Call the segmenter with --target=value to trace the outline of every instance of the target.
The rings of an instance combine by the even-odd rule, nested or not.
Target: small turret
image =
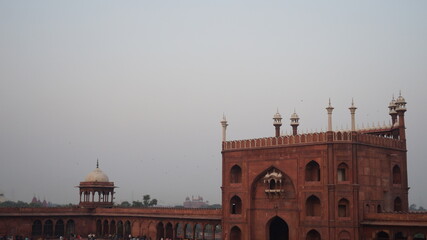
[[[401,111],[405,112],[406,110],[406,103],[407,103],[403,97],[402,96],[400,91],[399,96],[400,97],[398,97],[395,102],[396,106],[396,109],[394,109],[398,112]]]
[[[290,118],[291,122],[291,124],[290,124],[293,130],[293,135],[297,135],[298,133],[297,128],[298,130],[299,123],[299,119],[300,119],[298,115],[295,110],[294,108],[294,113],[292,114]]]
[[[391,116],[392,120],[392,126],[396,123],[397,119],[397,115],[396,108],[397,107],[396,102],[394,98],[394,94],[392,97],[392,99],[388,107],[389,109],[389,115]]]
[[[282,118],[278,110],[278,108],[276,114],[274,114],[273,119],[273,124],[275,128],[275,136],[278,137],[280,136],[280,128],[282,124],[281,119],[282,121]]]

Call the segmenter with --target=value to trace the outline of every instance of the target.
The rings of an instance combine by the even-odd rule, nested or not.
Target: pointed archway
[[[289,229],[287,224],[282,218],[275,216],[277,217],[272,218],[267,225],[268,235],[268,240],[289,240]]]

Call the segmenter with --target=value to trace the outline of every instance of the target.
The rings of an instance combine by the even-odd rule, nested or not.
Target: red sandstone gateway
[[[125,238],[130,235],[156,239],[169,239],[291,240],[298,239],[302,240],[395,239],[426,239],[427,229],[427,213],[408,213],[408,194],[406,142],[404,114],[406,110],[406,100],[400,95],[396,100],[392,100],[389,107],[392,124],[364,129],[356,129],[354,104],[349,108],[351,116],[351,129],[347,131],[332,131],[332,116],[333,108],[330,102],[326,109],[328,114],[328,130],[324,132],[298,134],[299,116],[294,112],[291,117],[292,135],[280,135],[282,116],[277,112],[274,117],[275,136],[258,139],[227,141],[226,137],[227,119],[221,121],[223,133],[222,154],[222,209],[132,208],[113,208],[114,183],[97,167],[80,185],[80,204],[78,208],[0,208],[0,235],[22,235],[34,238],[64,235],[68,238],[72,233],[84,236],[93,232],[100,237],[110,237]]]

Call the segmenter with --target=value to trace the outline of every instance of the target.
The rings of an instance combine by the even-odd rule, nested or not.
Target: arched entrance
[[[230,240],[241,240],[241,236],[242,234],[240,228],[236,226],[235,226],[231,229],[230,234]]]
[[[268,231],[269,240],[288,240],[289,238],[289,230],[288,226],[284,220],[277,216],[270,220],[270,221],[267,228],[269,232]]]

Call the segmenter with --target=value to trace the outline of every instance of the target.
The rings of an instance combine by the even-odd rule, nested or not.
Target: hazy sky
[[[272,117],[278,107],[284,119],[285,129],[289,131],[288,118],[295,108],[301,119],[300,130],[326,129],[327,117],[325,108],[330,97],[335,108],[333,118],[334,126],[346,128],[350,121],[349,106],[353,96],[357,108],[356,116],[357,124],[390,121],[387,107],[393,93],[397,95],[400,89],[407,102],[408,167],[411,203],[427,206],[427,146],[426,142],[427,128],[427,1],[248,1],[175,1],[0,1],[0,189],[8,199],[30,201],[34,194],[55,203],[78,203],[78,191],[75,187],[94,169],[98,158],[102,169],[117,186],[116,202],[138,200],[146,193],[158,199],[160,204],[181,204],[186,196],[200,195],[212,203],[221,203],[221,134],[220,121],[224,112],[229,120],[228,137],[234,139],[274,136]]]

